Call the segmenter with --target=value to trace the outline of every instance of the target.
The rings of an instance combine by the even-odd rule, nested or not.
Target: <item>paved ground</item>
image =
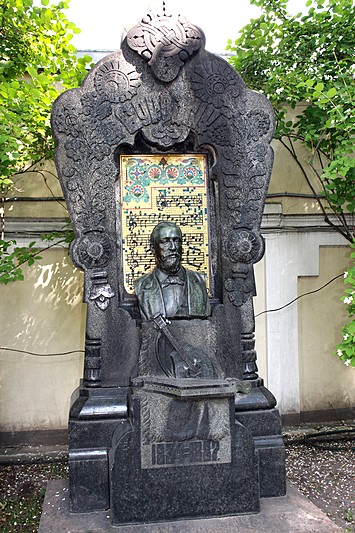
[[[203,518],[144,524],[129,524],[113,527],[110,523],[110,516],[106,511],[87,514],[73,514],[69,513],[68,497],[68,482],[63,480],[48,482],[40,526],[39,533],[60,533],[64,532],[89,533],[215,533],[341,533],[341,529],[304,496],[293,486],[289,484],[287,488],[287,495],[283,497],[262,499],[260,503],[260,513],[234,516]]]

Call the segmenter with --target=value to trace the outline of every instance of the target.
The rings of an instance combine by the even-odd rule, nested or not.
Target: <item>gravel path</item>
[[[310,448],[306,445],[288,446],[286,463],[287,471],[287,478],[306,496],[338,525],[343,528],[345,532],[355,532],[355,453],[349,450],[345,452],[335,451],[323,451]]]
[[[355,533],[355,454],[352,449],[355,445],[354,440],[350,440],[349,435],[341,435],[344,439],[340,441],[338,434],[334,442],[318,443],[319,446],[337,448],[341,450],[319,448],[301,443],[305,434],[304,427],[285,431],[287,477],[306,496],[319,508],[347,533]],[[1,497],[0,506],[0,533],[36,533],[38,529],[46,483],[50,479],[58,479],[68,477],[68,468],[66,460],[58,463],[46,464],[14,465],[2,467],[0,473],[0,493]],[[355,430],[355,423],[351,428]]]

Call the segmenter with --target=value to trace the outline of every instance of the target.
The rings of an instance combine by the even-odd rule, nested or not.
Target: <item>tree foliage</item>
[[[0,255],[1,259],[0,264],[0,282],[6,284],[11,281],[24,280],[24,276],[21,267],[22,264],[26,263],[31,267],[36,261],[42,258],[38,254],[38,249],[34,248],[35,242],[31,242],[28,247],[19,247],[13,248],[12,246],[17,243],[13,240],[5,241],[0,239]]]
[[[12,187],[12,177],[36,168],[36,163],[53,157],[54,143],[50,126],[50,115],[52,104],[62,91],[79,86],[87,72],[86,68],[91,59],[88,55],[77,59],[75,47],[70,43],[74,33],[81,31],[73,23],[68,21],[64,13],[69,4],[69,0],[62,1],[49,7],[49,0],[42,0],[42,7],[33,6],[33,0],[0,0],[0,193],[4,194]],[[0,282],[6,283],[23,279],[21,265],[26,263],[30,266],[40,258],[33,242],[29,247],[17,247],[16,241],[0,240]],[[64,235],[61,241],[66,241],[68,236]],[[41,169],[41,174],[47,170]]]
[[[88,56],[77,60],[75,48],[70,42],[74,34],[80,31],[75,25],[67,20],[63,11],[68,7],[69,1],[62,1],[48,8],[49,0],[42,0],[42,7],[33,6],[33,0],[0,0],[0,190],[6,191],[11,185],[11,177],[17,173],[25,171],[27,167],[45,158],[50,158],[53,154],[53,143],[50,126],[50,111],[53,102],[62,91],[79,85],[86,73],[86,63],[91,60]]]
[[[350,242],[354,241],[355,191],[355,93],[354,76],[355,70],[354,47],[355,8],[352,0],[308,0],[306,5],[309,9],[306,14],[290,15],[287,10],[287,0],[250,0],[262,9],[262,14],[244,27],[236,41],[229,40],[227,49],[232,52],[231,63],[242,76],[249,87],[264,93],[271,100],[276,113],[277,127],[275,136],[294,158],[317,199],[327,222],[332,225]],[[304,164],[297,154],[297,145],[300,141],[309,151],[308,164]],[[290,107],[295,108],[298,103],[304,103],[296,117],[290,121],[288,111]]]

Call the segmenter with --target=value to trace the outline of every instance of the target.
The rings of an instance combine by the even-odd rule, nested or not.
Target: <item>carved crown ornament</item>
[[[158,79],[165,82],[170,82],[176,78],[179,73],[181,67],[190,56],[205,44],[205,38],[203,32],[196,26],[187,21],[185,17],[180,15],[176,18],[166,15],[165,8],[165,2],[163,2],[162,11],[154,13],[152,12],[148,13],[138,24],[128,31],[127,38],[128,46],[139,54],[149,65]]]

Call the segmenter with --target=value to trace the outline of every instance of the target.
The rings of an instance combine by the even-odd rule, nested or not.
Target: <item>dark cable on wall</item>
[[[331,283],[345,274],[341,273],[330,280],[322,286],[317,289],[308,292],[301,295],[300,295],[286,304],[278,308],[263,311],[254,316],[256,317],[255,318],[264,314],[279,311],[289,306],[301,298],[305,296],[319,292]]]
[[[15,352],[27,354],[37,356],[45,357],[49,356],[53,356],[68,355],[74,353],[84,353],[84,350],[74,350],[66,352],[52,353],[45,354],[41,353],[37,353],[24,350],[21,350],[13,348],[4,347],[0,347],[0,350]]]

